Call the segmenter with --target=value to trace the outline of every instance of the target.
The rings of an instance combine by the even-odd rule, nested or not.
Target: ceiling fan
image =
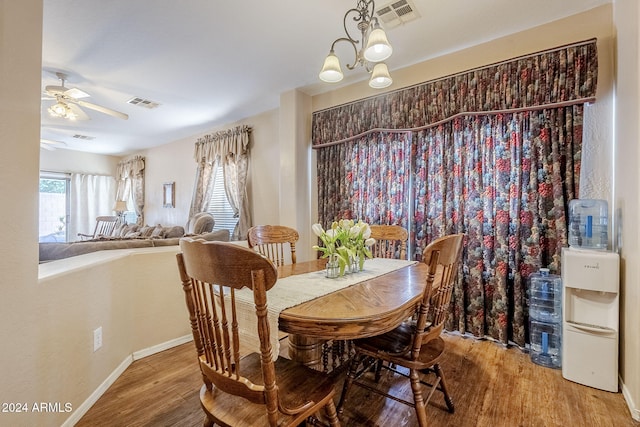
[[[54,100],[57,102],[49,107],[48,111],[52,116],[57,117],[66,118],[72,120],[88,120],[91,118],[79,107],[84,107],[125,120],[128,120],[128,115],[118,111],[82,100],[82,98],[86,98],[91,95],[77,88],[69,88],[65,87],[66,74],[61,72],[56,72],[56,75],[61,82],[61,86],[49,85],[45,86],[45,92],[48,97],[42,100]]]

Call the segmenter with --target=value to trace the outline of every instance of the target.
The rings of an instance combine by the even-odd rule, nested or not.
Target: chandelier
[[[346,37],[340,37],[334,41],[318,77],[323,81],[332,83],[342,81],[343,75],[339,60],[334,51],[335,45],[339,42],[347,42],[354,48],[354,63],[345,65],[350,71],[362,65],[371,75],[369,86],[378,89],[387,87],[393,83],[387,67],[383,61],[392,55],[392,48],[387,39],[385,32],[380,26],[378,20],[374,15],[375,9],[375,0],[358,0],[356,8],[352,8],[346,12],[343,21]],[[353,37],[349,32],[347,22],[350,16],[361,34],[359,40]]]

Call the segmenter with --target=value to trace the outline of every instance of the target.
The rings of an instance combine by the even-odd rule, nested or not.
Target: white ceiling
[[[64,141],[69,149],[105,154],[122,155],[202,133],[277,107],[281,93],[297,88],[312,95],[336,88],[318,80],[317,75],[332,42],[343,35],[343,16],[347,9],[355,7],[357,0],[247,0],[225,1],[201,0],[44,0],[42,90],[47,85],[59,85],[55,71],[68,73],[67,87],[76,87],[90,94],[87,101],[127,113],[129,121],[85,109],[91,121],[73,121],[50,117],[46,110],[54,101],[43,101],[42,138]],[[386,61],[391,71],[438,56],[562,18],[611,2],[607,0],[411,0],[420,15],[418,19],[387,31],[394,50],[392,57]],[[146,109],[126,104],[133,97],[145,98],[162,104],[157,109]],[[345,70],[345,83],[368,79],[362,68],[352,71]],[[353,53],[337,51],[344,69]],[[73,135],[88,135],[92,140],[76,139]],[[378,0],[377,9],[391,2]]]

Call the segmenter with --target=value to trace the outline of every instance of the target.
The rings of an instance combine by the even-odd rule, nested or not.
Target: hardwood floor
[[[580,385],[563,379],[560,371],[541,367],[530,362],[529,356],[517,348],[508,348],[492,342],[452,335],[444,335],[448,349],[442,365],[456,407],[455,414],[447,413],[441,393],[434,394],[428,409],[428,418],[432,426],[470,427],[533,426],[591,427],[602,426],[620,427],[631,426],[639,427],[640,423],[633,420],[621,393],[611,393]],[[188,343],[134,362],[76,425],[81,426],[201,426],[204,418],[199,403],[198,392],[202,383],[196,360],[193,343]],[[417,425],[413,408],[388,400],[359,387],[353,387],[341,418],[343,426],[392,427]],[[388,373],[383,375],[380,386],[393,388],[400,396],[410,399],[411,391],[407,381]],[[340,374],[336,394],[340,393],[344,374]]]

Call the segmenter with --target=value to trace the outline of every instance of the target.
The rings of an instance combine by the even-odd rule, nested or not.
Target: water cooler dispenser
[[[562,265],[563,297],[562,311],[563,315],[562,372],[564,378],[585,385],[612,392],[618,392],[618,348],[619,326],[619,254],[606,251],[607,241],[606,202],[601,200],[579,200],[570,202],[570,214],[569,248],[562,248]]]

